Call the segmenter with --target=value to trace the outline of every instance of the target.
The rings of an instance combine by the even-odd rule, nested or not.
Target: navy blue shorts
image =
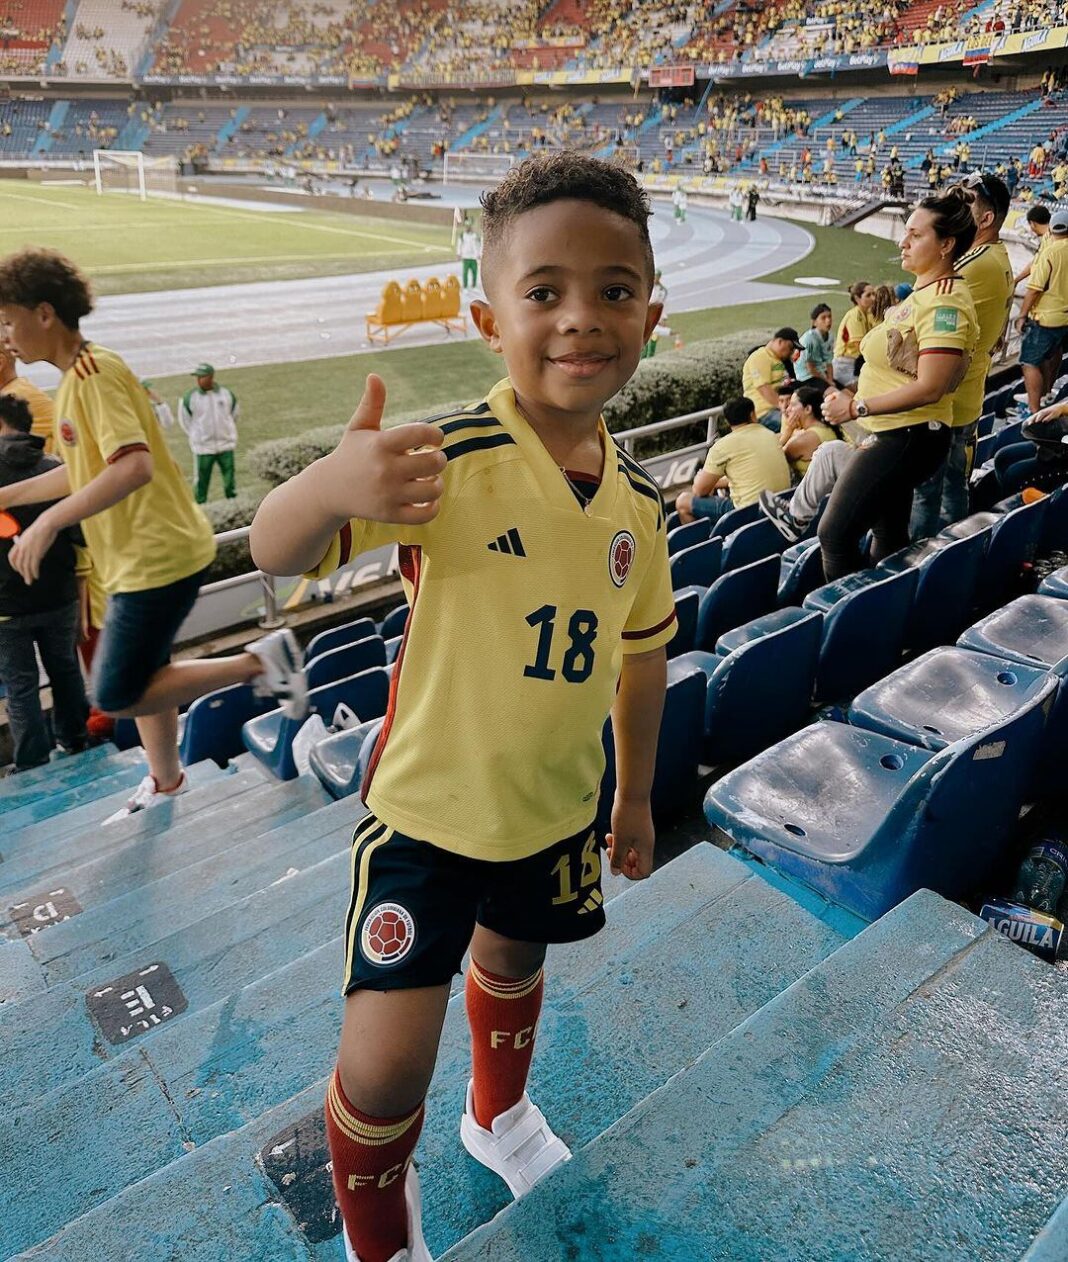
[[[1046,327],[1029,318],[1025,323],[1020,350],[1020,363],[1037,367],[1060,347],[1068,331],[1068,327]]]
[[[346,959],[342,995],[361,989],[383,991],[444,985],[458,972],[477,923],[511,940],[545,944],[573,942],[592,936],[605,925],[599,845],[592,825],[532,856],[518,860],[494,862],[469,858],[399,833],[369,814],[358,824],[353,837],[351,898],[345,926]]]
[[[202,571],[162,587],[109,596],[104,624],[94,658],[91,690],[96,706],[107,714],[129,709],[141,698],[154,674],[170,661],[173,642],[181,625],[193,608],[207,570]]]

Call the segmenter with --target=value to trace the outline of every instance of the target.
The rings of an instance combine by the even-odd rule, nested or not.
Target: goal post
[[[494,154],[461,151],[454,153],[446,150],[444,157],[444,167],[441,183],[478,181],[496,183],[502,179],[514,163],[514,157],[510,155]]]
[[[150,195],[156,193],[176,194],[178,165],[174,157],[148,157],[137,151],[104,150],[96,149],[93,154],[94,183],[97,194],[102,195],[106,192],[123,192],[137,196],[143,202]]]

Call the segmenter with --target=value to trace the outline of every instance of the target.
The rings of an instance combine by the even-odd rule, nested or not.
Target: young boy
[[[191,609],[214,551],[213,533],[168,451],[145,390],[119,355],[83,338],[79,323],[94,307],[89,282],[69,259],[47,249],[27,248],[0,261],[0,334],[11,352],[27,363],[47,361],[64,372],[55,401],[56,449],[64,464],[14,486],[0,488],[0,509],[55,500],[19,537],[9,556],[11,565],[29,585],[39,579],[42,562],[61,530],[81,522],[92,559],[108,597],[106,619],[94,664],[93,689],[99,709],[115,716],[135,716],[150,770],[128,803],[105,824],[152,806],[187,787],[177,748],[177,707],[220,687],[245,681],[274,694],[294,713],[303,709],[306,688],[292,633],[278,631],[252,644],[241,656],[171,664],[173,639]]]
[[[599,416],[602,406],[630,377],[661,310],[650,299],[654,273],[646,197],[629,174],[606,163],[564,151],[526,160],[483,198],[483,279],[487,299],[473,304],[472,317],[490,349],[503,355],[508,374],[481,403],[451,417],[380,431],[385,387],[373,375],[339,448],[266,497],[252,527],[255,562],[272,572],[327,572],[361,550],[396,540],[413,605],[394,676],[387,718],[363,790],[371,814],[354,835],[352,897],[346,926],[345,1009],[337,1069],[327,1100],[327,1129],[349,1257],[364,1262],[425,1262],[416,1174],[411,1165],[452,978],[470,945],[466,993],[473,1048],[473,1073],[460,1130],[464,1146],[520,1195],[570,1155],[525,1091],[541,1004],[546,944],[584,939],[601,929],[600,858],[592,826],[603,769],[601,727],[611,712],[617,751],[617,781],[608,846],[613,871],[641,880],[651,873],[654,836],[649,800],[675,613],[668,566],[663,502],[653,480],[614,444]]]

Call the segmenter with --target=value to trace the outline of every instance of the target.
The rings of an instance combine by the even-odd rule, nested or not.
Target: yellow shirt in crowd
[[[750,423],[733,428],[730,433],[718,438],[709,451],[704,464],[705,471],[728,478],[731,499],[735,507],[745,507],[757,500],[761,491],[767,489],[774,492],[785,490],[791,485],[790,469],[776,435],[759,423]]]
[[[958,427],[970,424],[977,420],[982,410],[986,377],[990,367],[991,355],[1003,332],[1010,309],[1014,289],[1012,268],[1005,245],[1001,241],[976,247],[958,261],[957,270],[965,279],[974,302],[979,329],[977,347],[964,379],[952,396],[952,425]]]
[[[162,587],[201,571],[214,559],[215,547],[211,525],[193,500],[192,493],[168,449],[146,391],[119,355],[94,343],[87,343],[73,366],[63,376],[55,400],[55,448],[67,467],[72,491],[79,491],[113,462],[132,450],[149,451],[153,462],[152,481],[104,511],[80,523],[103,588],[109,595]]]
[[[874,325],[873,316],[856,306],[852,306],[843,317],[838,328],[834,351],[835,358],[856,358],[860,353],[860,344],[865,334],[871,330]]]
[[[959,357],[959,371],[954,380],[957,384],[965,377],[977,344],[978,328],[974,303],[968,286],[959,275],[938,279],[916,289],[901,303],[888,310],[883,321],[864,337],[861,348],[864,361],[857,389],[857,398],[870,400],[916,380],[920,355],[930,353],[949,353]],[[953,409],[951,394],[956,385],[951,381],[951,387],[937,402],[908,411],[870,416],[863,422],[870,431],[878,432],[929,422],[951,423]]]
[[[1030,315],[1038,324],[1048,328],[1068,326],[1068,237],[1059,237],[1046,234],[1049,244],[1037,254],[1027,283],[1028,289],[1038,291],[1041,295],[1031,309]]]
[[[760,386],[770,386],[774,391],[786,376],[784,363],[771,353],[765,345],[753,351],[747,358],[743,366],[742,381],[744,395],[753,402],[758,419],[772,411],[776,405],[767,401],[759,389]]]

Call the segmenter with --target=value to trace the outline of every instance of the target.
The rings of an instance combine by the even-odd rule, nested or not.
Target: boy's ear
[[[479,300],[475,300],[471,303],[470,312],[473,323],[484,341],[494,353],[501,354],[502,350],[499,326],[497,322],[492,308],[489,303]]]
[[[645,324],[644,342],[648,342],[662,315],[663,307],[663,303],[650,303],[646,317]]]

